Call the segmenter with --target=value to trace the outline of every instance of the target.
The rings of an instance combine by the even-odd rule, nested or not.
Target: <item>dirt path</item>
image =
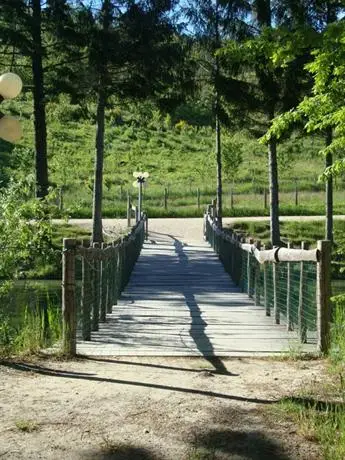
[[[323,364],[317,361],[299,362],[248,359],[244,358],[225,361],[227,374],[217,374],[210,363],[200,358],[134,358],[120,359],[112,358],[69,362],[53,361],[40,361],[28,363],[4,363],[0,368],[0,459],[86,459],[169,460],[244,459],[281,460],[304,459],[312,460],[320,458],[315,444],[303,440],[292,424],[272,419],[272,403],[290,394],[294,390],[322,378]]]

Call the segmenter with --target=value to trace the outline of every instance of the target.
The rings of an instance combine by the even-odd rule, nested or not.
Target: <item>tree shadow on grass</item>
[[[212,460],[218,458],[222,458],[250,460],[292,460],[292,458],[285,453],[283,447],[273,440],[268,438],[263,432],[255,431],[212,430],[202,434],[197,435],[193,443],[193,447],[189,459]]]

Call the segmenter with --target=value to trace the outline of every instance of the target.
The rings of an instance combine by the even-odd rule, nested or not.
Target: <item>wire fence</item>
[[[106,321],[107,313],[111,313],[112,309],[128,282],[132,271],[140,253],[147,231],[147,218],[145,213],[142,217],[127,235],[111,243],[94,243],[91,247],[88,241],[81,242],[71,239],[64,239],[62,296],[63,304],[63,351],[67,354],[75,354],[77,337],[83,340],[91,340],[91,332],[99,330],[99,324]]]
[[[318,242],[318,249],[313,250],[287,248],[276,248],[267,250],[258,242],[254,245],[252,239],[248,243],[232,231],[223,231],[218,227],[214,206],[209,206],[208,210],[204,217],[204,232],[205,238],[212,246],[222,262],[226,271],[237,285],[250,297],[257,306],[262,306],[267,316],[271,316],[274,324],[285,324],[288,331],[296,331],[302,343],[317,343],[319,349],[323,351],[327,348],[330,318],[330,242]]]

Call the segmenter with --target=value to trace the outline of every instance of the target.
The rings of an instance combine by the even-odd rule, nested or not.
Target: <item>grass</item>
[[[39,424],[36,422],[32,420],[19,420],[15,422],[15,425],[19,431],[30,433],[36,431],[39,429]]]
[[[316,382],[308,388],[304,388],[303,390],[284,399],[272,407],[271,411],[276,423],[288,419],[297,427],[299,434],[308,440],[319,443],[325,460],[343,460],[345,456],[345,307],[345,295],[334,297],[335,306],[331,337],[331,347],[327,363],[328,377]]]
[[[141,106],[119,104],[114,108],[110,108],[107,114],[106,127],[104,173],[104,217],[125,217],[127,190],[135,197],[137,192],[132,186],[134,170],[146,170],[151,174],[145,193],[144,202],[152,217],[186,217],[201,216],[203,208],[216,196],[216,167],[214,149],[214,134],[211,126],[199,126],[191,115],[194,107],[172,114],[169,124],[148,104]],[[89,118],[81,118],[78,107],[70,105],[67,97],[61,96],[59,101],[49,102],[47,106],[48,132],[48,152],[51,183],[64,187],[64,210],[72,217],[91,217],[95,126],[94,121],[94,107],[90,108]],[[303,139],[290,139],[279,146],[279,168],[282,214],[322,214],[324,210],[324,184],[317,181],[323,170],[323,159],[316,155],[323,141],[320,137],[310,137]],[[224,139],[235,138],[241,150],[243,161],[233,182],[224,168],[224,189],[225,215],[234,216],[268,214],[264,207],[264,190],[267,186],[267,155],[264,147],[243,132],[229,133],[223,130]],[[12,153],[10,146],[0,142],[1,158],[11,158],[14,167],[8,169],[14,177],[33,174],[33,138],[32,101],[29,95],[24,94],[18,100],[6,102],[6,112],[21,113],[25,137]],[[338,190],[335,195],[336,212],[345,213],[343,184],[342,179],[337,179]],[[168,189],[168,210],[164,209],[164,188]],[[230,205],[230,188],[234,189],[234,210]],[[295,186],[299,189],[299,206],[295,206]],[[201,211],[197,205],[197,188],[201,191]],[[178,123],[182,116],[187,121],[182,126]]]

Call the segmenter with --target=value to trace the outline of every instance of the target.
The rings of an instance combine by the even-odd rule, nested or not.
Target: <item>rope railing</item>
[[[63,239],[63,271],[62,294],[63,330],[62,350],[64,354],[75,356],[76,350],[77,337],[83,340],[91,340],[91,333],[99,330],[99,323],[106,322],[107,314],[112,312],[112,307],[117,304],[117,300],[127,284],[144,242],[147,232],[147,218],[144,213],[142,218],[138,221],[128,234],[110,243],[95,243],[91,246],[89,241],[78,241],[74,239]]]
[[[301,248],[279,247],[267,249],[258,241],[254,242],[251,238],[248,242],[231,230],[225,231],[218,227],[214,202],[208,209],[204,216],[204,236],[218,255],[226,271],[232,279],[253,301],[258,306],[262,306],[266,315],[273,317],[273,324],[285,324],[288,331],[297,331],[301,342],[304,343],[316,341],[318,350],[326,353],[329,343],[330,313],[330,281],[331,259],[331,243],[327,241],[318,241],[316,249],[305,250],[303,242]]]

